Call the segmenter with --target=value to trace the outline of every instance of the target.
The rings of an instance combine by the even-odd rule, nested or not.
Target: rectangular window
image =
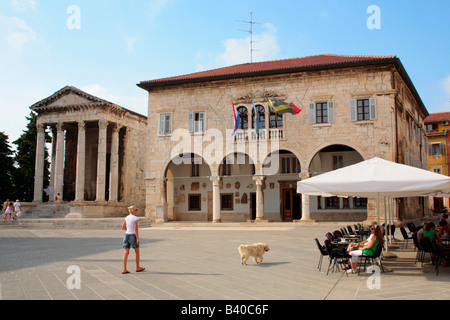
[[[358,121],[369,120],[370,120],[370,108],[369,99],[359,99],[361,100],[357,100],[357,115]]]
[[[316,103],[316,123],[328,123],[328,103],[324,102],[325,103]]]
[[[228,164],[226,159],[225,159],[221,167],[222,167],[222,176],[231,176],[231,164]]]
[[[320,124],[333,123],[334,121],[334,101],[330,101],[326,102],[311,102],[310,105],[310,109],[309,120],[310,124]]]
[[[300,164],[299,160],[295,157],[280,157],[281,163],[281,173],[286,174],[296,173],[300,173]]]
[[[438,124],[427,124],[425,125],[426,131],[433,131],[438,130]]]
[[[367,208],[367,198],[363,198],[355,197],[354,200],[354,208]]]
[[[444,154],[444,148],[443,144],[439,143],[434,143],[436,144],[430,144],[429,147],[429,155],[434,156],[439,156]]]
[[[326,199],[325,197],[326,209],[339,209],[339,198],[337,197],[327,197]]]
[[[200,175],[199,168],[200,170],[200,165],[197,163],[192,163],[191,166],[191,177],[199,177]]]
[[[205,132],[206,128],[206,116],[205,112],[190,112],[188,122],[189,132],[194,133],[198,133]]]
[[[333,170],[340,169],[338,168],[343,168],[343,155],[333,155]]]
[[[432,170],[434,172],[440,174],[442,173],[442,167],[438,166],[440,167],[433,167]]]
[[[350,121],[358,121],[375,120],[377,119],[376,104],[376,98],[368,98],[364,99],[350,99]]]
[[[170,135],[171,133],[171,114],[160,114],[159,117],[159,135]]]
[[[221,194],[221,210],[233,210],[233,194]]]
[[[188,210],[191,211],[200,211],[201,209],[201,195],[199,194],[192,194],[188,195]]]

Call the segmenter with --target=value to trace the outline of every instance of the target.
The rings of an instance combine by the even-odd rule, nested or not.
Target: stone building
[[[147,125],[146,117],[99,98],[93,96],[74,87],[67,86],[45,99],[33,105],[31,109],[37,113],[37,127],[38,133],[36,159],[36,172],[34,192],[34,202],[41,203],[43,195],[43,173],[45,140],[44,142],[45,131],[49,128],[52,136],[50,186],[48,191],[50,200],[54,201],[56,196],[66,202],[70,202],[70,212],[71,216],[95,217],[122,216],[130,204],[143,205],[145,201],[144,178],[144,159],[142,155],[145,148],[145,136]]]
[[[450,128],[450,112],[440,112],[438,113],[431,113],[424,121],[428,142],[428,170],[448,176],[450,171],[449,168],[449,149],[450,145],[449,140],[450,138],[448,133]],[[435,212],[440,212],[444,206],[449,207],[450,205],[449,198],[434,197],[431,206]]]
[[[88,215],[94,211],[100,216],[124,213],[121,207],[133,201],[145,208],[145,216],[154,221],[288,221],[307,220],[330,221],[363,221],[375,217],[374,200],[358,198],[323,198],[296,194],[296,184],[299,180],[377,156],[385,159],[416,166],[426,167],[426,140],[423,122],[428,113],[398,57],[320,55],[300,58],[244,64],[173,77],[139,82],[138,86],[148,91],[149,105],[147,118],[71,87],[67,87],[31,107],[38,113],[38,124],[42,127],[50,126],[54,132],[52,178],[55,192],[63,192],[65,201],[71,201],[72,214]],[[395,219],[413,219],[427,214],[423,199],[417,198],[398,199],[395,206]],[[304,110],[298,114],[275,114],[268,108],[268,99],[293,103]],[[39,134],[37,170],[41,173],[43,141]],[[35,200],[40,201],[42,177],[36,176]],[[236,131],[232,102],[241,121]],[[65,150],[58,146],[64,145],[62,129],[66,130]]]
[[[374,218],[374,202],[369,199],[308,197],[295,194],[296,182],[300,179],[376,157],[416,166],[426,167],[426,139],[423,122],[428,113],[398,57],[320,55],[300,58],[245,64],[179,76],[140,82],[138,86],[148,91],[149,103],[148,135],[157,141],[146,148],[146,214],[157,221],[179,220],[218,221],[270,220],[277,221],[310,220],[328,221],[349,220],[359,221]],[[427,214],[423,199],[417,198],[397,199],[395,219],[412,219]],[[268,98],[291,102],[304,110],[298,115],[271,113],[268,107]],[[240,127],[232,137],[234,125],[232,101],[241,117]],[[262,128],[257,133],[255,115],[258,114]],[[269,163],[276,163],[272,170],[266,170]]]

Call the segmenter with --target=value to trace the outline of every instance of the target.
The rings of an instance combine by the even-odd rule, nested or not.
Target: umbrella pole
[[[386,241],[385,239],[386,245],[386,252],[388,251],[389,243],[388,244],[389,239],[388,237],[389,229],[387,215],[387,207],[386,209],[387,203],[387,197],[384,197],[384,210],[385,216],[385,235]]]

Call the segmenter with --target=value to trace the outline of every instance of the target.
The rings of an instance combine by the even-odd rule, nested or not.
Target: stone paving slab
[[[326,232],[338,229],[335,224],[318,224],[292,227],[288,224],[284,226],[258,228],[237,226],[228,228],[189,227],[184,229],[178,227],[144,228],[140,230],[141,246],[141,264],[147,271],[140,273],[134,272],[134,252],[130,254],[128,265],[131,274],[121,275],[123,230],[39,229],[1,229],[0,234],[0,298],[4,300],[114,300],[223,301],[332,300],[407,300],[450,299],[450,267],[441,267],[438,277],[428,260],[422,265],[414,262],[416,254],[411,245],[405,251],[400,244],[397,249],[392,249],[398,258],[382,260],[389,271],[380,275],[378,289],[368,288],[369,273],[345,275],[342,271],[326,274],[328,259],[324,258],[321,272],[317,269],[319,254],[313,238],[324,240]],[[258,265],[249,260],[249,266],[241,266],[237,246],[256,242],[267,242],[271,250],[265,254],[263,263]],[[74,274],[67,271],[70,266],[79,267],[81,288],[68,288],[68,279]]]

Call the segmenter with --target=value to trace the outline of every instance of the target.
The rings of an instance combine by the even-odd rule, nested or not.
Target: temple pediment
[[[142,118],[146,118],[146,117],[137,113],[122,107],[116,104],[97,97],[72,86],[67,86],[56,92],[50,96],[38,102],[29,108],[40,114],[68,111],[79,111],[83,112],[87,109],[100,109],[104,112],[110,112],[122,115],[126,113],[136,115]]]
[[[62,89],[56,92],[52,95],[38,102],[30,107],[33,110],[39,113],[41,111],[51,109],[68,108],[72,108],[78,106],[91,106],[99,104],[104,105],[113,105],[113,103],[107,101],[94,96],[83,91],[75,87],[67,86]]]

